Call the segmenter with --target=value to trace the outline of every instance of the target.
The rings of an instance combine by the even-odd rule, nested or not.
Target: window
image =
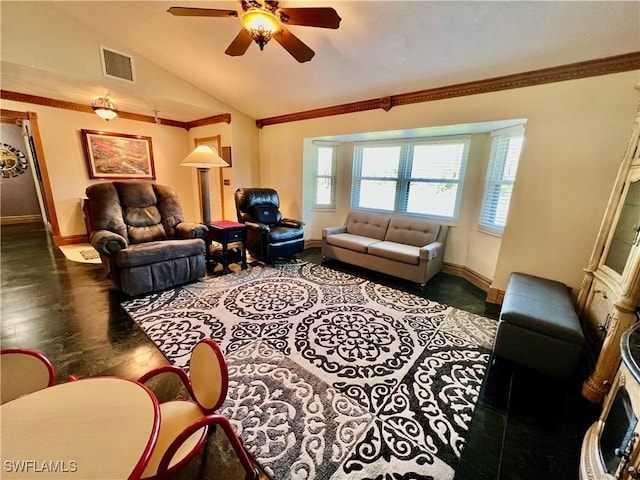
[[[336,157],[337,145],[325,143],[316,143],[315,147],[316,165],[315,200],[313,208],[320,209],[331,209],[335,208],[336,187]]]
[[[492,132],[492,141],[479,224],[481,230],[501,235],[505,226],[518,164],[524,138],[524,128],[519,126]]]
[[[354,164],[351,207],[356,208],[401,212],[443,219],[453,219],[457,218],[470,141],[470,137],[465,136],[436,140],[423,140],[388,142],[376,144],[358,144],[354,150]]]

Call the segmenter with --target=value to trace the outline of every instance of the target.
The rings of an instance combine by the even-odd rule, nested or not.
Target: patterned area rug
[[[171,363],[186,368],[192,346],[201,338],[212,337],[221,345],[229,365],[230,389],[221,413],[229,417],[248,451],[272,479],[383,479],[387,480],[430,479],[453,479],[490,356],[496,325],[495,321],[317,265],[302,263],[273,267],[260,266],[123,303],[124,308],[158,346]]]

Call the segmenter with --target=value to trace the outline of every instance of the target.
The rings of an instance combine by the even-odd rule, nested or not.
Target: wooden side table
[[[206,260],[208,265],[216,263],[210,250],[211,245],[214,241],[222,245],[222,259],[223,273],[230,273],[229,264],[234,262],[229,262],[228,248],[229,244],[236,243],[240,243],[241,247],[241,268],[246,269],[247,267],[245,243],[247,238],[247,228],[245,224],[223,220],[213,222],[206,224],[209,230],[205,236],[206,250]]]

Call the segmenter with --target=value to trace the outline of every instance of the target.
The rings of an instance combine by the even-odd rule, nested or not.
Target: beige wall
[[[200,219],[196,171],[178,165],[193,147],[193,138],[221,134],[223,144],[232,146],[233,168],[224,174],[231,182],[225,189],[225,218],[234,220],[233,190],[243,186],[270,186],[280,191],[283,215],[306,220],[313,219],[306,232],[307,240],[318,238],[322,226],[341,224],[348,209],[348,199],[340,202],[336,211],[312,215],[303,203],[304,183],[309,181],[309,172],[305,173],[305,140],[313,137],[525,118],[527,122],[526,138],[513,197],[511,214],[499,250],[500,239],[478,232],[475,224],[485,165],[473,165],[465,181],[464,201],[459,220],[451,231],[444,261],[465,266],[493,280],[493,288],[504,289],[510,272],[517,270],[560,280],[577,289],[592,247],[629,134],[637,100],[633,86],[639,79],[637,71],[393,108],[388,112],[378,110],[271,126],[258,130],[253,119],[232,110],[232,123],[197,128],[189,132],[179,128],[125,120],[118,118],[108,123],[91,114],[3,100],[0,104],[4,109],[37,112],[62,237],[85,233],[79,202],[89,181],[81,142],[80,128],[152,136],[158,183],[172,185],[178,192],[188,219]],[[348,193],[350,170],[344,166],[337,186]],[[339,156],[350,160],[350,148],[339,150]]]
[[[3,109],[36,112],[58,220],[62,237],[86,233],[80,202],[88,185],[107,180],[89,179],[87,165],[84,155],[80,130],[87,129],[148,136],[152,138],[152,143],[157,183],[172,186],[178,193],[187,219],[197,220],[199,216],[199,207],[194,201],[192,194],[192,170],[178,166],[190,151],[187,131],[183,129],[117,118],[107,122],[91,113],[85,113],[11,101],[1,100],[0,105]]]
[[[484,181],[490,150],[490,141],[489,132],[470,135],[471,139],[458,219],[454,222],[443,222],[450,226],[448,236],[446,256],[448,263],[465,266],[487,278],[493,278],[501,238],[478,231],[477,225],[483,193]],[[305,235],[308,242],[316,245],[320,241],[322,228],[329,226],[336,226],[344,224],[350,205],[354,148],[356,144],[352,142],[338,143],[337,149],[336,208],[331,210],[313,208],[313,196],[315,179],[312,140],[304,139],[303,193],[303,216],[305,223]]]
[[[242,114],[233,113],[231,125],[223,123],[194,128],[189,131],[190,145],[194,146],[194,139],[219,135],[221,136],[221,146],[231,146],[232,168],[225,168],[220,171],[210,171],[210,178],[212,203],[217,202],[217,209],[212,206],[212,216],[214,220],[220,218],[233,221],[237,219],[235,208],[234,193],[237,188],[254,186],[259,184],[259,154],[258,131],[254,120]],[[220,212],[220,173],[230,184],[223,186],[224,206],[224,212]],[[193,187],[194,203],[199,204],[197,196],[198,189],[196,172],[193,174]]]
[[[223,146],[231,146],[234,163],[233,172],[226,172],[245,184],[258,183],[258,136],[254,120],[136,53],[128,50],[126,39],[103,35],[78,22],[51,3],[40,2],[35,9],[27,2],[9,2],[2,5],[3,19],[19,19],[19,28],[13,23],[2,29],[2,48],[3,88],[7,88],[6,82],[20,77],[25,67],[38,69],[38,75],[47,80],[51,92],[37,93],[59,100],[66,100],[67,76],[87,83],[83,91],[88,106],[96,97],[108,95],[119,109],[152,116],[157,109],[159,117],[182,121],[191,121],[209,116],[213,112],[229,112],[232,117],[232,124],[219,124],[196,128],[189,132],[184,129],[116,118],[108,123],[92,114],[11,101],[0,101],[3,109],[37,112],[62,237],[78,235],[85,231],[79,199],[90,182],[82,151],[80,128],[152,136],[157,183],[170,185],[178,191],[187,219],[196,221],[201,218],[197,170],[178,166],[193,148],[193,138],[221,134]],[[110,79],[102,75],[99,51],[100,44],[134,55],[137,84],[131,85],[118,79]],[[231,186],[225,188],[225,218],[235,219],[232,178]],[[12,89],[27,94],[33,94],[28,85],[22,84]],[[149,105],[146,112],[132,109],[127,102],[137,105]],[[152,104],[151,98],[163,99]],[[214,178],[213,185],[220,185]]]
[[[255,121],[238,112],[232,113],[232,124],[220,123],[192,129],[188,133],[185,129],[117,118],[107,122],[93,114],[0,99],[0,108],[24,112],[36,112],[44,149],[61,236],[65,237],[83,234],[85,229],[80,200],[89,184],[108,180],[89,179],[86,161],[84,156],[80,129],[86,129],[149,136],[152,140],[157,183],[169,185],[177,191],[187,220],[201,221],[201,210],[199,196],[199,179],[197,169],[180,167],[180,162],[194,149],[194,138],[221,135],[222,146],[232,146],[232,168],[224,170],[223,177],[230,180],[230,185],[224,187],[225,211],[223,219],[236,220],[233,193],[238,186],[248,186],[257,184],[258,138]],[[220,218],[219,172],[211,171],[210,176],[211,194],[212,200],[217,199],[217,204],[212,209],[212,218]],[[237,178],[243,182],[238,184]]]
[[[61,100],[72,100],[65,96],[69,86],[65,79],[70,77],[85,84],[80,93],[86,95],[87,106],[97,97],[108,96],[121,111],[132,111],[130,104],[148,106],[148,110],[134,112],[153,116],[156,109],[160,117],[181,121],[190,121],[208,116],[213,112],[234,112],[228,106],[205,92],[133,51],[129,49],[126,38],[104,35],[89,26],[82,24],[58,8],[54,2],[38,2],[35,8],[33,2],[2,2],[2,28],[1,32],[3,80],[14,87],[9,89],[4,83],[3,88],[24,93],[32,93],[27,85],[14,86],[14,76],[22,78],[24,67],[39,69],[37,75],[46,80],[51,91],[37,94]],[[99,49],[101,45],[133,56],[136,80],[135,84],[103,76]],[[190,118],[184,118],[185,107],[193,114]]]
[[[505,289],[509,273],[518,270],[559,280],[577,289],[582,279],[582,268],[586,265],[630,131],[637,100],[633,86],[638,80],[638,71],[589,78],[398,107],[386,112],[378,110],[264,127],[260,132],[260,184],[276,188],[284,199],[282,209],[285,216],[302,217],[304,139],[315,137],[523,118],[527,119],[526,138],[514,192],[511,212],[500,250],[495,259],[485,253],[494,240],[470,227],[464,242],[457,242],[455,233],[449,238],[445,262],[455,263],[464,257],[465,265],[479,273],[494,271],[493,288]],[[323,219],[333,226],[338,215],[330,213]],[[317,226],[305,235],[317,235]],[[470,217],[477,213],[465,212]]]
[[[210,196],[211,204],[211,216],[212,220],[226,219],[225,213],[221,209],[228,199],[222,197],[220,181],[222,175],[222,179],[233,179],[233,168],[224,168],[218,169],[214,168],[209,171]],[[200,140],[220,135],[221,146],[231,146],[231,125],[224,123],[217,123],[217,124],[194,128],[189,130],[190,148],[194,148],[196,139]],[[197,169],[192,168],[192,193],[193,200],[196,205],[200,205],[199,190],[199,173]],[[202,216],[200,212],[197,218],[200,222]],[[229,188],[225,186],[225,191]]]

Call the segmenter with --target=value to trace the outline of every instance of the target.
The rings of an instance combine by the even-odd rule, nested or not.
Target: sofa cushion
[[[402,217],[393,217],[390,221],[384,240],[392,242],[420,247],[433,243],[436,239],[440,231],[440,225],[428,222],[418,218]]]
[[[420,248],[415,246],[386,241],[377,242],[369,246],[368,251],[369,254],[399,262],[418,266],[420,258]]]
[[[362,212],[355,212],[350,212],[346,223],[347,233],[379,240],[383,240],[384,238],[389,224],[390,218],[387,216]]]
[[[379,240],[358,235],[354,235],[349,233],[340,233],[327,236],[326,241],[327,244],[362,253],[367,253],[369,246],[375,243],[379,242]]]

